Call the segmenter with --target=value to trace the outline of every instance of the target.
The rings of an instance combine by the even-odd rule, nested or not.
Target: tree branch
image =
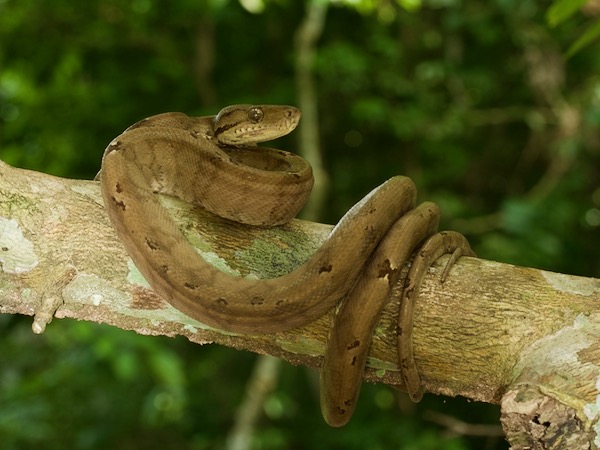
[[[575,417],[579,434],[592,443],[600,405],[596,400],[600,387],[600,279],[585,278],[471,258],[461,258],[442,286],[438,280],[445,261],[443,257],[430,271],[422,287],[422,293],[415,310],[414,346],[416,359],[427,391],[503,405],[505,430],[509,413],[522,430],[522,419],[547,408],[549,397],[572,412],[560,417]],[[284,358],[292,363],[319,367],[334,311],[305,327],[272,335],[237,335],[213,329],[183,315],[155,295],[135,269],[113,231],[104,210],[97,182],[62,179],[36,172],[13,168],[0,162],[0,313],[35,315],[34,331],[41,333],[57,305],[56,316],[104,323],[150,335],[185,336],[194,343],[215,343]],[[261,229],[233,224],[164,196],[163,202],[204,257],[218,266],[241,275],[272,277],[287,272],[305,261],[327,236],[331,226],[296,220],[276,229]],[[372,381],[401,385],[396,359],[396,318],[398,289],[385,309],[374,337],[365,378]]]

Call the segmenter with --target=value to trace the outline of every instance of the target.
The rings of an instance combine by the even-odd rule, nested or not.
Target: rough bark
[[[461,258],[443,285],[438,280],[444,257],[430,271],[422,287],[422,294],[415,311],[415,356],[427,391],[452,396],[461,395],[474,400],[502,404],[503,424],[514,449],[597,448],[600,402],[600,279],[585,278],[471,258]],[[147,286],[122,248],[105,214],[97,182],[63,179],[0,164],[0,313],[35,315],[33,330],[41,333],[53,315],[104,323],[150,335],[183,335],[196,344],[211,342],[283,358],[295,364],[319,366],[334,311],[303,328],[273,335],[237,335],[212,329],[180,313],[156,296]],[[271,277],[289,271],[307,259],[328,234],[331,226],[296,220],[278,229],[258,229],[232,224],[165,196],[163,200],[192,242],[208,260],[233,273]],[[394,296],[385,309],[374,338],[365,379],[392,384],[401,384],[396,361],[396,313],[398,306]]]

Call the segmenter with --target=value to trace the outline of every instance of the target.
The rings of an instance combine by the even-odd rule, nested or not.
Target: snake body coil
[[[394,177],[372,191],[343,217],[311,259],[290,273],[273,279],[255,280],[228,275],[207,263],[187,241],[154,193],[164,193],[201,206],[222,217],[238,222],[261,226],[275,226],[292,220],[306,200],[312,186],[312,171],[304,159],[284,151],[254,146],[259,142],[267,141],[288,133],[296,127],[301,113],[295,107],[273,105],[235,105],[222,109],[217,116],[192,118],[180,113],[164,113],[138,122],[112,141],[106,149],[99,178],[106,207],[119,237],[137,267],[157,293],[179,310],[205,324],[231,332],[260,334],[280,332],[312,322],[345,298],[331,335],[322,372],[322,409],[328,423],[338,426],[346,423],[353,411],[373,329],[401,267],[417,245],[435,231],[439,211],[429,202],[414,210],[416,191],[414,185],[407,177]],[[451,234],[452,243],[470,253],[467,242]],[[404,349],[399,359],[412,363],[412,348]],[[413,390],[421,390],[417,372],[404,378],[418,384]],[[445,252],[453,252],[451,244]]]

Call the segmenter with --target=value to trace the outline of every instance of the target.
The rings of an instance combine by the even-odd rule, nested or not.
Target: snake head
[[[285,135],[294,130],[300,120],[301,112],[297,107],[282,105],[234,105],[223,108],[214,119],[214,136],[218,143],[230,145],[250,145],[261,142],[269,141]]]

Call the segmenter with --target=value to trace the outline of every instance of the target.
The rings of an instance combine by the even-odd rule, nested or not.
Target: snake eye
[[[247,113],[248,118],[251,122],[256,123],[260,122],[263,118],[264,114],[262,109],[258,107],[253,107],[248,110],[248,115]]]

